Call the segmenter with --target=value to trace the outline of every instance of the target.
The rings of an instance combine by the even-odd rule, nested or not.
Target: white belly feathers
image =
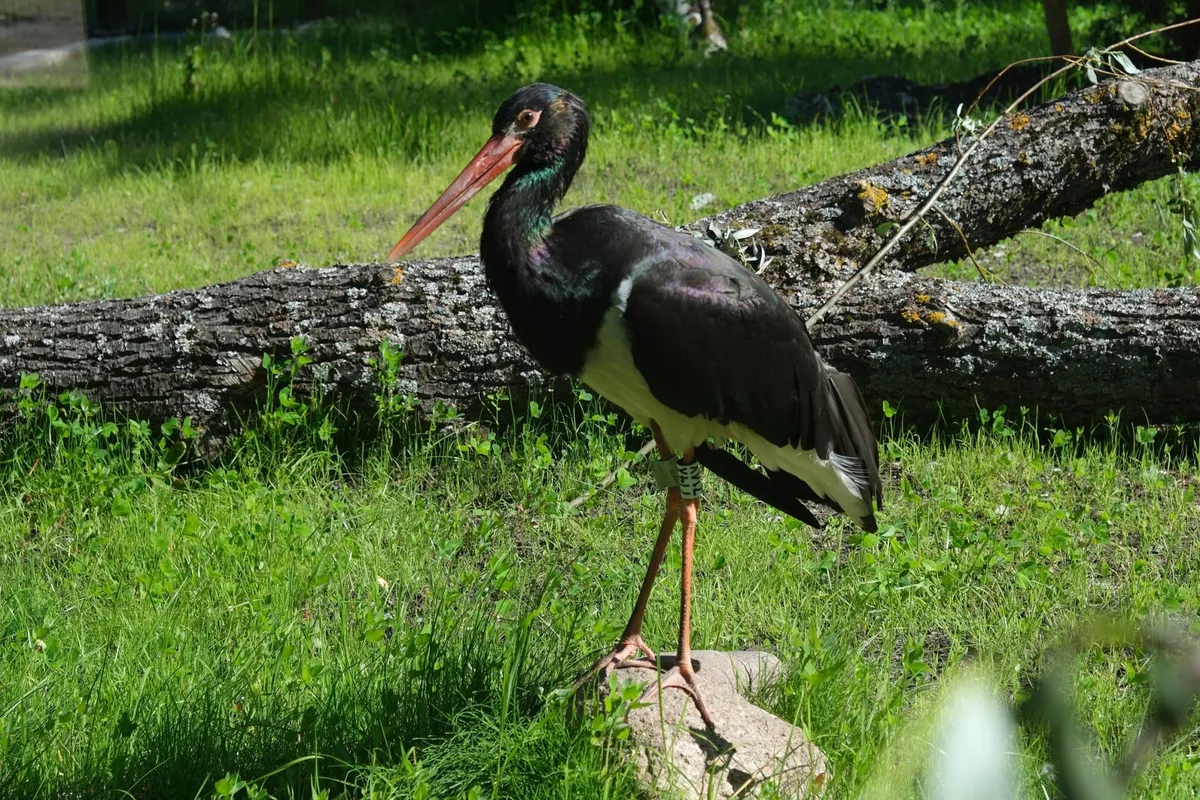
[[[859,519],[871,514],[871,508],[863,470],[857,459],[835,454],[828,459],[821,459],[815,451],[775,446],[741,424],[724,425],[702,416],[688,417],[664,405],[653,396],[645,379],[635,366],[628,336],[622,318],[628,290],[626,281],[616,295],[618,304],[607,312],[593,349],[588,353],[580,379],[603,397],[621,407],[643,426],[650,427],[651,420],[657,424],[672,449],[677,455],[710,439],[719,446],[728,438],[744,444],[767,469],[789,472],[804,481],[821,496],[835,501],[851,517]]]

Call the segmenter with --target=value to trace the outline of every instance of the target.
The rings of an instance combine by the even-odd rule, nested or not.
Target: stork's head
[[[591,120],[583,101],[573,94],[553,85],[538,83],[521,87],[503,102],[493,118],[492,135],[459,175],[395,246],[385,261],[390,263],[407,253],[461,208],[482,189],[514,165],[520,173],[548,171],[569,181],[585,156]]]
[[[502,103],[493,119],[492,138],[519,143],[514,162],[519,165],[538,166],[550,163],[576,148],[586,148],[591,119],[582,100],[573,94],[551,84],[531,84],[516,91]]]

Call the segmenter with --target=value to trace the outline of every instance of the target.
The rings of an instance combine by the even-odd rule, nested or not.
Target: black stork
[[[708,727],[714,722],[695,684],[690,652],[690,595],[701,464],[780,510],[818,528],[820,524],[804,502],[819,502],[844,513],[866,531],[876,531],[873,501],[883,505],[876,442],[862,398],[851,378],[827,365],[815,351],[802,318],[756,274],[710,244],[613,205],[589,205],[552,217],[585,158],[591,119],[581,99],[548,83],[520,88],[502,103],[493,120],[491,137],[461,173],[391,250],[387,264],[406,254],[494,179],[513,168],[488,204],[479,248],[487,279],[520,341],[547,372],[575,376],[653,432],[661,459],[654,467],[659,485],[667,489],[666,513],[631,617],[619,642],[587,675],[608,667],[657,667],[657,657],[641,638],[643,616],[659,566],[677,521],[683,523],[680,632],[676,663],[659,684],[689,693]],[[744,445],[767,471],[757,471],[721,447],[730,438]]]

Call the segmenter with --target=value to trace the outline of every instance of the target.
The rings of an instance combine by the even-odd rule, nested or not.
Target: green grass
[[[0,511],[0,764],[0,795],[19,797],[127,792],[143,797],[207,795],[226,773],[256,779],[276,796],[310,796],[313,785],[370,797],[458,797],[477,785],[504,797],[628,797],[631,776],[615,757],[616,743],[565,722],[565,709],[551,694],[615,638],[628,613],[661,512],[661,498],[646,480],[628,476],[578,514],[563,505],[612,468],[624,449],[616,421],[581,401],[570,420],[525,420],[498,437],[406,435],[398,452],[380,444],[349,458],[263,426],[240,443],[223,467],[176,476],[160,433],[103,424],[96,410],[75,398],[53,413],[28,401],[0,475],[6,501]],[[1124,619],[1192,618],[1197,610],[1197,466],[1149,445],[1133,451],[1101,436],[1047,450],[1036,442],[1034,420],[1000,421],[922,442],[900,432],[884,439],[889,498],[880,535],[866,536],[837,520],[818,536],[711,481],[698,542],[695,646],[769,649],[789,665],[788,677],[766,697],[770,709],[803,725],[832,758],[837,797],[852,797],[894,764],[893,748],[969,651],[1019,692],[1045,652],[1091,613],[1114,612]],[[1075,700],[1107,752],[1116,753],[1146,709],[1145,656],[1131,651],[1080,657]],[[675,543],[649,608],[646,636],[669,649],[674,639],[680,557]],[[1190,736],[1178,751],[1151,764],[1146,786],[1197,790]],[[1040,795],[1041,744],[1028,741],[1023,766],[1029,791]]]
[[[314,265],[379,258],[479,147],[497,103],[517,84],[534,79],[552,80],[579,92],[590,104],[597,124],[588,162],[566,203],[615,202],[680,223],[696,216],[690,200],[705,191],[717,199],[704,214],[886,159],[949,134],[936,118],[921,130],[890,129],[866,117],[795,130],[773,123],[791,93],[849,84],[865,74],[894,73],[934,82],[972,75],[1044,49],[1045,29],[1036,3],[1011,2],[877,12],[772,3],[731,30],[735,55],[705,59],[672,34],[639,31],[585,14],[500,40],[478,34],[466,45],[431,49],[415,31],[383,22],[334,27],[304,36],[245,36],[204,46],[194,94],[184,89],[188,48],[171,44],[99,51],[92,57],[92,83],[85,92],[47,89],[0,93],[0,298],[8,306],[130,295],[230,280],[288,258]],[[1113,266],[1097,277],[1103,286],[1192,281],[1161,185],[1110,200],[1066,239]],[[1086,278],[1086,258],[1055,242],[1024,237],[1006,255],[1027,268],[1018,278],[1065,272]],[[449,222],[422,251],[427,254],[472,251],[482,215],[482,201]],[[1085,9],[1075,14],[1082,38],[1098,12]]]
[[[629,797],[634,785],[613,730],[568,724],[554,691],[612,642],[631,608],[661,509],[640,465],[578,513],[562,508],[618,464],[625,447],[622,426],[588,401],[487,434],[414,432],[395,421],[382,441],[335,450],[322,409],[309,407],[297,422],[278,409],[249,431],[219,466],[178,463],[187,432],[113,423],[77,396],[43,405],[27,395],[16,424],[0,431],[0,796],[228,796],[233,774],[278,797]],[[131,295],[229,280],[290,257],[314,265],[379,258],[479,147],[496,104],[516,85],[536,78],[562,83],[588,100],[597,123],[588,161],[566,204],[606,200],[685,222],[696,193],[717,195],[706,213],[897,155],[949,133],[937,118],[917,130],[884,126],[865,115],[798,129],[776,120],[788,95],[887,72],[933,81],[961,78],[1046,48],[1040,5],[1030,2],[898,4],[887,12],[840,2],[749,2],[728,31],[735,54],[703,59],[670,31],[649,31],[596,15],[442,38],[387,21],[331,26],[303,37],[244,35],[203,49],[196,93],[184,91],[186,48],[164,45],[97,53],[89,89],[0,92],[0,306]],[[1158,442],[1129,445],[1118,429],[1048,439],[1032,418],[1010,418],[923,435],[888,427],[882,450],[889,480],[880,536],[864,536],[839,521],[815,535],[710,479],[699,538],[695,647],[770,649],[786,664],[786,678],[761,701],[806,729],[833,760],[833,797],[911,795],[922,728],[946,677],[972,661],[989,666],[1011,698],[1026,690],[1046,651],[1095,612],[1134,622],[1196,618],[1197,464]],[[1006,280],[1125,286],[1195,283],[1168,180],[1111,198],[1078,218],[1046,227],[1100,263],[1045,237],[1028,235],[980,256]],[[1147,710],[1147,660],[1141,651],[1093,649],[1076,659],[1075,702],[1106,753],[1116,755]],[[1200,791],[1192,733],[1151,761],[1136,795],[1171,798]],[[679,554],[674,544],[649,611],[647,640],[668,650],[674,645]],[[484,204],[476,203],[429,240],[426,254],[472,250]],[[1027,795],[1055,792],[1042,772],[1045,744],[1034,735],[1021,746]],[[1111,22],[1113,11],[1073,8],[1081,41]],[[968,278],[974,268],[960,263],[935,269]]]

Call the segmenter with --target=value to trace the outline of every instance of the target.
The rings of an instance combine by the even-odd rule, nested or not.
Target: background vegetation
[[[629,797],[633,783],[619,757],[621,707],[601,709],[581,727],[567,725],[555,691],[608,644],[625,621],[649,551],[661,500],[638,467],[577,514],[564,506],[616,465],[626,449],[625,425],[582,390],[572,409],[520,409],[513,427],[414,428],[404,400],[389,389],[400,353],[380,352],[382,440],[335,447],[346,421],[287,390],[292,369],[304,369],[303,343],[276,366],[272,403],[217,467],[193,464],[186,421],[157,428],[115,420],[79,395],[47,396],[33,377],[16,399],[18,420],[0,433],[0,796]],[[597,120],[591,155],[567,204],[609,200],[677,222],[894,156],[949,133],[938,108],[919,126],[882,125],[866,110],[805,127],[786,121],[786,97],[879,73],[951,81],[1048,49],[1038,2],[855,2],[762,0],[740,4],[726,22],[732,53],[703,58],[680,32],[608,4],[547,6],[482,27],[449,3],[442,21],[365,15],[287,33],[262,20],[228,40],[203,39],[206,16],[188,38],[95,51],[87,90],[27,89],[0,93],[0,303],[22,305],[124,296],[231,279],[290,258],[314,265],[379,258],[478,147],[497,103],[520,82],[549,79],[583,95]],[[880,535],[861,535],[838,521],[817,535],[710,480],[699,540],[695,646],[771,649],[789,673],[761,702],[804,727],[833,760],[835,797],[919,792],[912,744],[945,677],[969,662],[987,666],[1012,700],[1023,697],[1048,648],[1093,613],[1188,626],[1197,613],[1197,469],[1194,457],[1129,419],[1096,431],[1058,431],[1051,410],[991,409],[932,431],[909,431],[882,409],[888,499]],[[1196,187],[1186,176],[1148,186],[1046,229],[1080,249],[1030,234],[981,255],[1003,280],[1122,287],[1194,284],[1198,276],[1176,210]],[[1094,647],[1077,658],[1073,697],[1106,755],[1118,752],[1147,709],[1148,659],[1138,648]],[[1185,734],[1157,754],[1135,789],[1140,797],[1176,797],[1198,791],[1196,735]],[[675,630],[676,548],[649,611],[647,639],[670,649]],[[1082,47],[1129,22],[1119,5],[1073,5],[1071,24]],[[475,204],[430,240],[428,253],[472,250],[484,204]],[[1055,793],[1042,739],[1022,742],[1022,782],[1030,797]],[[704,192],[716,199],[700,212],[691,205]]]

